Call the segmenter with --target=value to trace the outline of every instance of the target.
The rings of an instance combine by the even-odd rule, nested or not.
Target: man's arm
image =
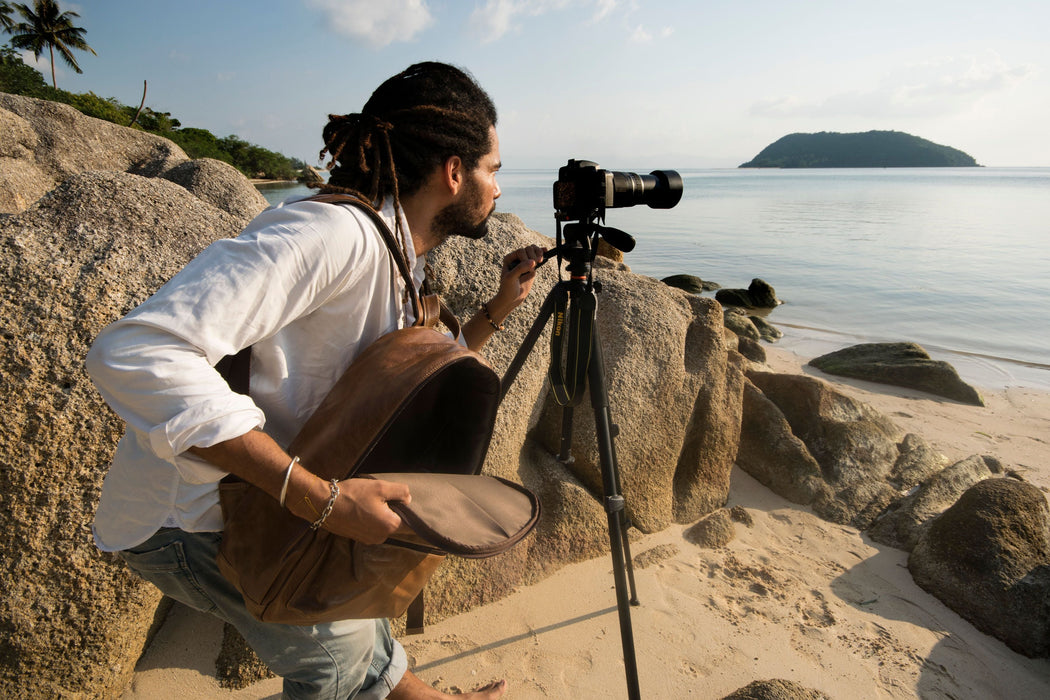
[[[325,519],[322,527],[330,532],[368,544],[380,544],[400,526],[401,518],[386,505],[391,501],[410,502],[409,488],[403,484],[369,479],[351,479],[339,482],[339,493],[330,515]],[[192,447],[189,451],[222,469],[258,486],[275,499],[279,499],[292,458],[267,434],[257,429],[207,448]],[[312,523],[319,519],[331,497],[330,484],[296,463],[290,470],[284,505],[295,515]]]
[[[468,347],[472,350],[479,351],[514,309],[518,307],[529,294],[536,274],[536,267],[543,258],[544,248],[531,245],[508,254],[503,260],[499,291],[493,299],[486,304],[487,316],[484,310],[480,310],[467,322],[461,328]]]

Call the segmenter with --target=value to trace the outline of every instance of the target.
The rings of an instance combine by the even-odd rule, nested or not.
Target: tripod
[[[555,318],[551,344],[551,366],[548,372],[554,397],[563,408],[559,461],[570,465],[574,407],[581,401],[585,385],[589,385],[591,402],[594,414],[603,488],[604,506],[607,514],[622,645],[629,699],[640,699],[633,635],[629,605],[638,605],[629,544],[625,531],[629,527],[613,440],[619,429],[612,423],[606,384],[601,344],[595,323],[596,289],[600,292],[600,284],[593,283],[591,269],[599,236],[621,250],[629,251],[635,242],[628,234],[588,221],[565,225],[566,243],[562,244],[562,225],[558,219],[558,246],[545,254],[544,263],[554,254],[568,259],[569,280],[559,280],[546,298],[535,321],[503,377],[501,401],[520,370],[548,321]],[[566,372],[562,372],[561,364],[565,337],[569,342],[564,351]]]

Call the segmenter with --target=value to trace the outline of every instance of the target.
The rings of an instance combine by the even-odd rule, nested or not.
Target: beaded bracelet
[[[295,465],[301,460],[297,455],[291,461],[286,470],[282,487],[280,492],[279,501],[281,507],[284,508],[286,500],[287,490],[289,483],[291,474]]]
[[[322,526],[333,510],[336,500],[340,492],[337,479],[332,479],[330,483],[331,495],[325,507],[318,520],[311,524],[311,530],[316,530]]]
[[[487,307],[487,304],[482,304],[481,309],[484,315],[488,322],[495,331],[501,331],[505,328],[503,324],[497,324],[492,318]]]

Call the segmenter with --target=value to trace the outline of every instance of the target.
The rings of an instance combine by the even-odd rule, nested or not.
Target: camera
[[[598,164],[590,161],[570,159],[566,166],[559,168],[559,179],[554,183],[553,194],[554,206],[558,216],[564,220],[585,220],[603,216],[606,208],[629,207],[646,203],[650,208],[663,209],[673,208],[680,200],[683,190],[683,181],[678,172],[671,170],[654,170],[648,175],[601,169]]]

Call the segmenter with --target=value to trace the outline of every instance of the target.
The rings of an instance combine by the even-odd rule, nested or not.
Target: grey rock
[[[702,548],[713,549],[725,546],[736,537],[732,519],[728,510],[723,508],[712,513],[684,531],[683,535],[686,540]]]
[[[705,281],[696,276],[687,274],[677,274],[660,279],[663,283],[669,286],[681,289],[684,291],[695,294],[700,294],[706,291],[713,291],[721,288],[716,283]]]
[[[810,505],[820,497],[830,497],[830,490],[824,481],[820,466],[802,441],[793,432],[782,411],[751,382],[746,382],[744,389],[741,434],[736,462],[742,469],[768,488],[791,501],[803,505]]]
[[[306,165],[303,170],[300,179],[301,182],[308,185],[316,185],[323,184],[325,181],[324,177],[319,173],[317,169],[310,165]]]
[[[901,430],[882,414],[836,391],[823,381],[802,375],[781,375],[753,369],[747,375],[757,390],[746,394],[742,434],[737,461],[741,468],[778,493],[795,502],[811,506],[818,515],[830,521],[865,529],[900,498],[899,488],[900,474],[895,469],[906,469],[909,457],[915,449],[914,441],[900,440]]]
[[[124,127],[84,115],[68,105],[26,97],[0,93],[0,212],[15,213],[23,210],[67,178],[77,173],[96,170],[119,171],[154,177],[189,158],[172,141],[137,130]]]
[[[810,365],[830,374],[916,389],[971,405],[984,406],[983,400],[978,391],[961,380],[955,369],[948,362],[932,360],[922,347],[914,343],[872,343],[852,346],[811,360]]]
[[[762,279],[754,278],[747,289],[721,289],[717,291],[715,297],[717,301],[725,306],[731,306],[747,308],[774,308],[782,303],[776,296],[774,288]]]
[[[965,491],[978,482],[1003,473],[1002,465],[994,457],[973,455],[933,474],[911,492],[893,503],[869,529],[868,534],[873,540],[906,551],[912,551],[921,534],[932,519],[954,504]]]
[[[1011,478],[994,478],[980,481],[964,493],[958,501],[930,523],[918,540],[907,564],[917,583],[979,629],[1001,640],[1017,652],[1033,658],[1050,658],[1050,509],[1042,492],[1031,484]]]
[[[747,377],[782,411],[794,434],[799,437],[819,464],[826,479],[841,487],[890,475],[898,455],[897,442],[902,432],[892,421],[872,408],[836,391],[827,383],[806,375],[789,375],[752,371]]]
[[[242,227],[269,205],[267,201],[242,173],[227,163],[209,158],[203,158],[181,163],[161,174],[163,178],[180,185],[202,200],[230,214],[240,222]]]
[[[908,433],[898,446],[899,454],[889,477],[891,483],[898,489],[904,491],[916,486],[943,469],[947,464],[947,458],[942,454],[938,452],[922,437],[913,433]]]
[[[78,173],[22,213],[0,220],[2,352],[0,356],[0,390],[6,398],[6,423],[0,437],[0,526],[7,535],[0,542],[0,586],[5,591],[0,606],[0,697],[116,697],[129,679],[144,644],[160,597],[155,588],[126,572],[124,565],[95,549],[90,529],[103,477],[124,426],[101,400],[83,368],[83,359],[97,332],[145,299],[210,241],[237,233],[237,221],[172,183],[118,172]]]
[[[761,339],[771,343],[775,342],[783,337],[783,332],[774,326],[761,316],[751,315],[749,318],[759,332]]]
[[[768,360],[766,351],[759,342],[751,338],[737,337],[736,342],[736,350],[747,359],[759,363],[764,363]]]
[[[755,681],[740,689],[724,697],[723,700],[831,700],[829,696],[819,691],[807,688],[795,682],[781,679]]]
[[[762,334],[751,317],[744,313],[739,309],[732,307],[725,307],[723,311],[723,322],[725,327],[730,330],[741,338],[745,338],[756,341],[762,339]]]
[[[738,522],[749,528],[753,527],[754,523],[753,518],[748,510],[742,506],[737,505],[730,508],[730,514],[731,518],[734,522]]]
[[[233,625],[224,622],[223,629],[223,638],[219,654],[215,662],[217,678],[221,687],[234,690],[243,689],[261,680],[276,676],[260,659]]]
[[[739,362],[729,360],[718,305],[629,272],[626,266],[600,258],[595,261],[595,279],[602,282],[597,323],[604,351],[612,417],[619,428],[616,447],[623,489],[632,521],[645,532],[661,529],[674,520],[690,522],[722,506],[728,494],[729,476],[738,440],[743,377]],[[567,563],[608,552],[607,516],[601,504],[600,463],[595,445],[595,428],[588,396],[574,412],[573,464],[567,467],[555,459],[561,436],[561,409],[548,398],[546,375],[549,360],[549,322],[512,385],[500,409],[484,472],[523,482],[539,495],[544,510],[535,534],[511,553],[528,557],[512,570],[482,571],[482,562],[447,561],[428,588],[439,592],[433,620],[465,610],[464,601],[495,598],[519,583],[538,580]],[[491,220],[489,237],[476,242],[452,238],[429,255],[434,287],[461,319],[469,319],[495,291],[501,259],[507,250],[533,242],[550,247],[554,242],[526,228],[517,216],[499,213]],[[501,375],[506,371],[558,275],[549,266],[542,268],[530,296],[485,347],[484,354]],[[428,608],[435,598],[428,593]]]

